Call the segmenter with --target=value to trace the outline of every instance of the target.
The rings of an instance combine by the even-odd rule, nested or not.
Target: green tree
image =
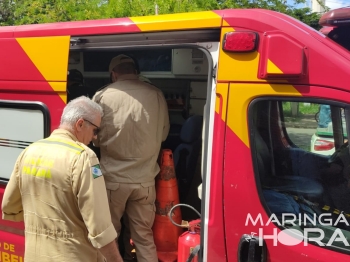
[[[156,4],[158,7],[158,14],[164,14],[186,12],[204,10],[208,10],[211,8],[202,8],[196,3],[199,1],[191,0],[159,0],[155,1],[145,0],[110,0],[103,5],[104,11],[103,13],[108,17],[120,17],[137,16],[154,15],[156,11],[155,10]]]
[[[317,13],[312,13],[310,9],[311,8],[301,8],[299,9],[294,9],[290,15],[301,21],[317,30],[319,30],[322,26],[321,27],[318,23],[321,16],[321,14]]]
[[[14,6],[13,1],[9,0],[0,0],[0,25],[11,25],[14,23],[14,19],[13,14]]]
[[[87,20],[94,19],[124,17],[152,15],[155,15],[155,6],[158,5],[158,14],[165,14],[195,11],[216,10],[231,8],[261,8],[273,10],[290,15],[318,29],[318,21],[320,14],[312,13],[309,8],[299,8],[298,5],[305,3],[306,0],[294,0],[296,5],[288,5],[286,0],[0,0],[0,23],[5,25],[12,24],[31,24],[62,21]]]
[[[15,21],[14,24],[32,24],[53,22],[64,21],[85,20],[96,19],[101,18],[99,11],[100,0],[16,0],[15,5],[14,17]]]

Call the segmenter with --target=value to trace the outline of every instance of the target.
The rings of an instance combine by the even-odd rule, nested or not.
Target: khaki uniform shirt
[[[66,262],[79,261],[83,262],[92,261],[103,261],[104,259],[98,249],[113,241],[117,235],[111,220],[104,180],[100,169],[98,160],[93,151],[80,142],[69,132],[65,130],[59,129],[54,131],[50,137],[34,143],[24,150],[18,158],[3,197],[2,205],[3,219],[15,221],[24,221],[25,227],[25,262],[45,262],[49,261]]]
[[[161,91],[152,85],[139,80],[137,75],[130,75],[120,76],[117,81],[96,93],[93,99],[102,106],[104,113],[101,124],[101,130],[94,144],[100,147],[101,155],[101,169],[106,181],[107,188],[113,190],[114,183],[154,183],[154,179],[159,171],[159,167],[157,161],[162,141],[166,140],[169,130],[169,119],[167,105],[164,97]]]

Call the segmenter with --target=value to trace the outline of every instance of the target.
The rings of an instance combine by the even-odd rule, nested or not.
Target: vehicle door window
[[[281,103],[283,104],[283,114],[285,122],[286,134],[292,144],[307,151],[322,155],[332,155],[335,151],[335,134],[338,134],[339,141],[340,145],[346,142],[347,136],[346,127],[346,123],[344,115],[344,108],[340,107],[333,107],[333,116],[340,113],[341,117],[335,118],[332,119],[332,112],[330,104],[296,102],[286,102]],[[337,127],[341,126],[342,134],[339,134],[340,130],[333,130],[333,124],[336,120]]]
[[[7,182],[11,175],[15,163],[20,153],[28,146],[32,143],[49,135],[50,129],[50,119],[48,109],[44,104],[36,102],[21,102],[0,100],[0,119],[1,123],[0,134],[0,164],[1,168],[0,173],[0,181]]]
[[[298,102],[272,99],[260,99],[252,103],[249,110],[253,161],[255,165],[255,169],[259,188],[269,216],[273,216],[274,223],[294,238],[301,243],[314,244],[327,248],[338,249],[342,252],[350,252],[350,164],[349,148],[347,143],[346,120],[345,115],[346,105],[324,101],[316,103],[309,101]]]

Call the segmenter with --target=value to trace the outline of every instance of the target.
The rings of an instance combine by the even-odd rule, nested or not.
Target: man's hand
[[[115,240],[114,240],[108,244],[100,249],[100,251],[105,258],[106,258],[107,262],[123,262],[123,260],[121,256]]]

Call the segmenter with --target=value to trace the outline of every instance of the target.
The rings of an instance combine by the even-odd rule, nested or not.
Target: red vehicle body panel
[[[256,236],[261,228],[259,223],[254,226],[250,224],[246,225],[247,221],[247,214],[251,214],[254,219],[260,214],[262,214],[262,221],[266,223],[269,219],[264,208],[263,203],[257,200],[262,198],[259,194],[257,188],[257,183],[251,159],[252,152],[232,130],[227,126],[226,130],[225,149],[224,177],[223,181],[224,192],[224,205],[225,235],[227,251],[227,261],[236,261],[237,257],[237,247],[241,238],[245,234],[250,235],[254,233]],[[348,254],[336,252],[326,248],[323,248],[310,244],[306,246],[302,243],[294,246],[280,245],[274,246],[272,239],[266,239],[267,248],[269,255],[270,261],[331,261],[335,260],[340,261],[345,261],[349,258]],[[345,102],[350,100],[350,93],[332,89],[326,89],[314,86],[294,86],[302,96],[312,98],[316,97],[320,98],[337,100]],[[276,227],[273,223],[263,226],[263,232],[264,236],[272,236]],[[244,87],[235,86],[238,91],[243,91]],[[229,110],[228,113],[228,118],[235,114]],[[282,231],[277,228],[277,234]],[[229,92],[232,92],[232,85]],[[265,95],[273,95],[266,93],[265,91]]]
[[[228,54],[220,53],[217,81],[225,91],[219,99],[223,106],[214,113],[214,133],[212,149],[209,208],[204,215],[207,219],[207,240],[206,261],[236,261],[239,239],[244,234],[250,234],[244,226],[247,213],[258,214],[266,214],[259,197],[256,184],[248,135],[248,110],[249,102],[244,101],[239,111],[232,111],[224,105],[232,102],[229,98],[229,94],[244,93],[249,91],[230,84],[243,83],[252,83],[259,85],[270,83],[282,84],[295,91],[295,96],[317,97],[330,98],[346,102],[350,101],[349,86],[345,79],[350,79],[349,61],[350,57],[348,53],[315,30],[292,18],[279,13],[265,10],[222,10],[213,12],[221,18],[222,30],[247,30],[257,32],[260,39],[257,51],[246,56],[253,66],[240,67],[245,62],[238,58],[241,54]],[[0,66],[0,99],[11,100],[41,101],[48,106],[51,119],[51,130],[58,127],[62,110],[66,102],[64,90],[58,91],[53,89],[54,84],[66,82],[66,76],[54,79],[44,75],[43,70],[18,41],[25,38],[136,33],[142,32],[141,27],[130,18],[121,18],[93,21],[71,22],[0,28],[0,55],[2,59]],[[269,248],[269,257],[274,261],[315,261],[346,260],[347,255],[310,245],[306,247],[299,245],[294,247]],[[17,235],[18,230],[23,230],[23,225],[0,220],[1,239],[9,239],[10,244],[14,245],[14,256],[23,257],[23,237]],[[227,121],[227,115],[239,114],[242,120],[235,123]],[[275,226],[271,224],[263,229],[271,235]],[[256,91],[249,99],[264,95],[263,91]],[[0,252],[8,252],[4,243],[0,243]],[[162,16],[158,16],[154,23],[162,24]],[[285,44],[294,51],[290,54],[286,53]],[[276,89],[276,94],[283,95],[284,89]],[[181,30],[182,28],[169,27],[169,30]],[[0,190],[1,197],[4,186]],[[16,234],[10,231],[15,230]],[[263,218],[267,220],[267,215]]]
[[[3,262],[9,261],[10,262],[22,262],[24,261],[23,257],[24,253],[24,228],[23,223],[12,222],[3,220],[0,216],[0,225],[1,239],[6,241],[0,241],[0,261]],[[0,202],[2,202],[4,192],[4,188],[0,187]]]
[[[225,222],[223,206],[225,206],[224,192],[222,187],[223,183],[224,153],[226,125],[223,117],[226,113],[227,109],[223,100],[228,100],[224,95],[218,94],[220,102],[219,112],[215,112],[214,126],[215,134],[216,134],[213,140],[212,165],[211,187],[210,185],[211,191],[209,217],[208,226],[210,229],[208,233],[208,245],[209,247],[207,257],[207,261],[213,261],[217,260],[224,261],[226,260]],[[226,91],[229,86],[225,85],[222,87]]]

